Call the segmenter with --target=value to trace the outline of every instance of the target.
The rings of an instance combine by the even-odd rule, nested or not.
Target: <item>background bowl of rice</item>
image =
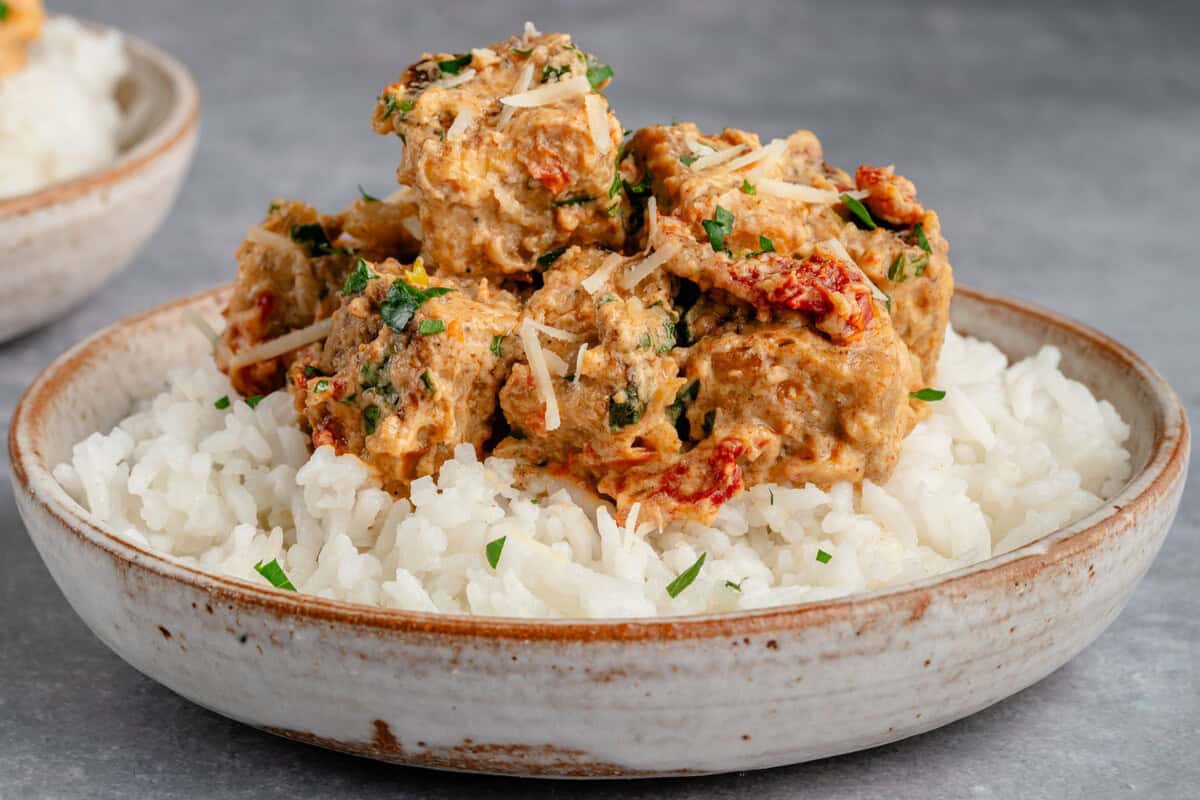
[[[1011,358],[1025,358],[1049,343],[1062,351],[1062,371],[1111,403],[1129,426],[1130,478],[1101,507],[1066,527],[975,565],[902,586],[835,599],[747,611],[651,619],[529,620],[384,609],[277,590],[195,568],[125,538],[74,501],[50,472],[86,434],[111,428],[140,399],[160,389],[167,370],[206,354],[183,331],[190,318],[219,311],[226,288],[190,297],[120,322],[65,353],[36,379],[18,405],[10,430],[10,456],[17,504],[37,549],[67,599],[95,634],[131,665],[185,697],[227,716],[289,738],[393,762],[449,769],[540,776],[652,776],[745,770],[794,763],[870,747],[935,728],[984,708],[1043,678],[1087,646],[1118,615],[1159,549],[1175,516],[1185,480],[1190,442],[1186,414],[1171,388],[1141,358],[1094,330],[1022,303],[959,288],[951,312],[956,330],[994,343]]]
[[[64,314],[128,264],[162,222],[173,203],[195,149],[199,118],[199,92],[188,70],[168,54],[143,41],[121,33],[129,69],[117,86],[117,100],[122,112],[117,157],[101,169],[24,194],[0,199],[0,341],[10,339]],[[103,26],[85,22],[87,29],[106,30]]]

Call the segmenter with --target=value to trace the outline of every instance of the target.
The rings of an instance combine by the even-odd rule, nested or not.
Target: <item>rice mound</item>
[[[11,75],[0,77],[0,198],[21,195],[95,170],[115,160],[121,113],[114,95],[116,85],[129,67],[122,39],[116,31],[91,31],[70,18],[56,17],[46,21],[40,38],[31,45],[27,65]]]
[[[514,462],[493,457],[480,462],[469,445],[461,446],[436,478],[415,481],[410,500],[397,500],[380,490],[358,458],[323,447],[310,454],[286,391],[269,395],[253,409],[240,400],[220,411],[213,400],[235,393],[212,364],[173,371],[165,390],[106,435],[96,433],[74,446],[71,461],[55,468],[54,476],[75,499],[124,538],[203,569],[269,586],[253,567],[275,558],[298,590],[328,598],[398,609],[520,617],[637,617],[737,610],[823,599],[914,581],[1018,547],[1083,516],[1117,491],[1129,475],[1128,428],[1111,405],[1059,371],[1060,352],[1051,346],[1011,367],[997,347],[948,331],[939,369],[939,386],[948,392],[906,440],[895,473],[885,485],[807,487],[757,486],[725,505],[713,525],[675,524],[660,533],[636,522],[636,509],[624,527],[616,525],[608,507],[574,487],[544,485],[518,489],[513,483]],[[704,553],[707,559],[693,583],[673,599],[665,588]],[[490,567],[485,545],[506,536],[498,565]]]

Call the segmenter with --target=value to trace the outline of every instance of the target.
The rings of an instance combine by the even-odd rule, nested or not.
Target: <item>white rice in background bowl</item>
[[[41,36],[30,46],[26,66],[0,79],[0,199],[25,194],[96,170],[112,162],[117,156],[121,114],[115,95],[117,84],[130,68],[121,38],[118,32],[90,30],[71,18],[57,17],[46,20]]]
[[[275,560],[298,590],[328,598],[398,609],[520,617],[639,617],[738,610],[818,600],[910,582],[982,560],[1028,543],[1091,512],[1117,491],[1130,474],[1129,430],[1111,405],[1059,372],[1059,352],[1052,346],[1012,366],[996,347],[949,331],[939,367],[939,387],[948,393],[906,440],[894,474],[885,485],[807,487],[757,486],[726,505],[713,525],[674,524],[660,533],[636,522],[636,511],[622,528],[598,500],[560,486],[515,488],[512,461],[492,457],[480,463],[470,446],[460,447],[436,478],[415,481],[410,500],[396,500],[378,488],[359,459],[323,447],[310,454],[286,391],[270,395],[251,409],[210,362],[171,373],[166,391],[149,400],[107,435],[96,433],[74,446],[71,460],[56,467],[54,476],[77,501],[126,539],[202,569],[269,586],[254,565]],[[673,597],[666,588],[704,555],[704,562],[689,585]],[[215,407],[214,400],[235,398],[227,410]]]

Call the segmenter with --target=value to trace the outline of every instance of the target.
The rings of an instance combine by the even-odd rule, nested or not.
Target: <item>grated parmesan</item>
[[[768,145],[763,148],[760,156],[756,159],[757,165],[749,172],[748,176],[751,180],[758,181],[772,167],[777,163],[787,149],[787,141],[782,139],[773,139]]]
[[[568,363],[564,360],[553,351],[548,349],[543,349],[543,354],[550,372],[559,377],[565,377],[568,371]]]
[[[473,68],[468,68],[457,75],[439,80],[430,85],[441,88],[451,88],[459,86],[468,82],[474,78],[477,73]]]
[[[449,141],[455,140],[461,137],[474,121],[474,113],[469,109],[464,109],[458,113],[453,122],[446,132],[446,140]]]
[[[553,104],[563,100],[586,95],[591,91],[590,83],[585,75],[578,75],[567,80],[545,85],[532,90],[506,96],[501,98],[501,102],[505,105],[520,108],[529,108]]]
[[[534,327],[539,332],[561,341],[578,341],[580,337],[574,333],[555,327],[549,326],[532,319],[525,320]]]
[[[748,149],[748,145],[743,144],[707,154],[696,159],[690,166],[692,170],[702,170],[717,166],[733,159]]]
[[[585,114],[586,112],[591,137],[598,154],[607,154],[611,148],[611,139],[609,133],[609,125],[604,100],[597,94],[587,94],[584,98]]]
[[[236,370],[248,365],[275,358],[327,337],[332,329],[333,322],[332,318],[327,318],[250,348],[234,355],[229,362],[229,370]]]
[[[581,281],[581,285],[589,294],[594,295],[605,285],[615,268],[624,260],[620,254],[614,253],[606,257],[599,268],[591,275]]]
[[[648,255],[653,248],[657,237],[658,227],[658,219],[656,198],[652,195],[648,201],[646,211],[648,226],[647,245],[645,251]]]
[[[531,21],[526,21],[524,24],[524,37],[539,36],[540,32]]]
[[[581,374],[584,357],[588,348],[587,342],[583,342],[577,354],[574,375],[577,382]]]
[[[628,267],[619,280],[620,285],[626,289],[633,289],[649,275],[677,254],[682,246],[677,242],[671,240],[641,261]]]
[[[559,410],[551,378],[543,350],[537,336],[538,331],[533,320],[526,318],[520,326],[519,334],[534,381],[536,389],[545,407],[545,430],[550,431],[558,429],[561,423]]]
[[[297,255],[303,258],[307,258],[306,254],[300,246],[288,237],[281,234],[266,230],[258,226],[252,226],[247,229],[245,240],[262,246],[287,252]]]
[[[511,90],[513,95],[518,95],[525,92],[531,84],[533,79],[534,66],[532,62],[528,62],[522,69],[518,77]],[[497,127],[501,128],[505,127],[512,117],[515,112],[515,106],[503,105],[500,115],[497,121]]]
[[[854,266],[860,273],[863,279],[870,288],[875,299],[885,304],[890,301],[890,297],[880,289],[850,255],[840,240],[832,238],[818,243],[815,247],[831,252],[837,257]]]
[[[384,202],[392,204],[401,203],[417,203],[417,192],[413,187],[405,185],[400,185],[400,187],[385,197]]]

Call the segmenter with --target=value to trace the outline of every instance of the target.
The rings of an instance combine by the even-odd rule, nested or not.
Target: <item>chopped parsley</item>
[[[263,397],[262,395],[253,395],[255,396],[246,397],[245,401],[248,406],[253,409],[262,401]]]
[[[907,259],[905,251],[901,251],[893,261],[887,273],[887,278],[892,281],[897,282],[903,282],[908,277],[905,271],[907,264]]]
[[[926,387],[917,391],[909,393],[910,398],[926,402],[941,401],[946,395],[947,391]]]
[[[428,368],[420,374],[419,379],[427,394],[432,397],[436,395],[436,388]]]
[[[261,560],[254,565],[254,569],[274,587],[290,591],[298,591],[286,575],[276,559],[272,559],[271,561],[264,564]]]
[[[410,285],[400,278],[393,282],[380,306],[380,313],[383,320],[393,331],[402,332],[411,320],[416,310],[426,301],[450,293],[453,289],[441,287],[433,287],[422,289]]]
[[[532,48],[529,49],[511,48],[511,52],[512,52],[523,57],[528,57],[532,54],[533,50]]]
[[[310,364],[311,365],[305,365],[304,370],[304,377],[309,378],[313,377],[323,374],[316,367]]]
[[[620,202],[619,200],[612,203],[606,210],[607,215],[612,216],[616,216],[619,209]]]
[[[458,75],[462,69],[471,63],[472,59],[472,54],[468,53],[449,60],[437,62],[438,68],[443,74]]]
[[[686,411],[687,405],[694,401],[698,395],[700,385],[698,380],[691,382],[680,389],[675,398],[674,402],[665,409],[666,414],[673,424],[677,423],[682,418]]]
[[[607,195],[610,198],[614,197],[621,189],[623,181],[620,172],[619,168],[614,170],[614,175],[609,187]]]
[[[313,389],[314,393],[319,393],[323,392],[328,391],[330,385],[328,380],[324,379],[320,379],[315,385]]]
[[[700,572],[706,558],[706,551],[689,567],[681,573],[672,581],[666,586],[666,591],[671,598],[675,598],[693,583]]]
[[[618,392],[609,398],[609,424],[611,429],[616,430],[638,422],[641,418],[645,410],[645,403],[640,401],[637,385],[629,384],[626,388]]]
[[[545,252],[537,258],[537,263],[542,266],[550,266],[562,256],[568,247],[558,247]]]
[[[679,161],[685,166],[689,166],[699,158],[699,156],[689,155],[683,155],[679,157]]]
[[[553,79],[557,80],[564,74],[571,72],[571,65],[567,64],[557,68],[547,64],[544,67],[540,77],[540,82],[545,83]]]
[[[874,230],[878,227],[872,218],[866,207],[858,200],[848,194],[842,194],[840,198],[842,202],[852,214],[858,227],[868,230]]]
[[[502,358],[502,348],[505,337],[502,333],[493,335],[490,347],[491,351],[497,359]]]
[[[214,407],[219,410],[224,410],[229,408],[231,404],[230,398],[226,395],[218,399],[214,402]]]
[[[718,252],[723,251],[728,252],[725,241],[731,235],[734,221],[734,215],[726,209],[717,205],[712,219],[703,219],[702,224],[713,250]]]
[[[390,381],[390,355],[377,364],[369,361],[363,364],[360,373],[360,381],[363,391],[375,390],[390,400],[397,394]]]
[[[832,558],[832,554],[827,552],[822,549],[818,549],[816,556],[816,560],[821,563],[826,565]]]
[[[367,202],[379,202],[379,198],[370,194],[365,190],[361,184],[359,184],[358,189],[363,200]]]
[[[649,194],[652,176],[651,172],[647,169],[640,180],[637,184],[631,184],[626,181],[622,180],[625,191],[632,196],[640,196]]]
[[[373,434],[377,429],[381,414],[379,407],[375,405],[371,405],[363,410],[362,414],[365,433],[368,435]]]
[[[724,582],[725,587],[732,589],[740,593],[742,591],[741,586],[745,579],[744,577],[742,580],[736,583],[728,580]]]
[[[310,224],[294,225],[290,228],[290,237],[292,241],[307,248],[310,256],[338,254],[347,254],[347,249],[333,247],[320,223],[308,223]]]
[[[744,179],[739,190],[743,193],[750,195],[756,195],[757,191],[756,186],[748,181],[747,179]]]
[[[348,296],[364,290],[370,280],[378,277],[378,275],[372,272],[367,262],[363,259],[359,258],[354,269],[350,274],[344,283],[341,291],[343,296]]]
[[[487,543],[485,549],[487,560],[492,569],[496,569],[502,554],[506,540],[506,536],[502,536]]]
[[[402,120],[415,106],[415,101],[410,98],[399,99],[394,96],[389,96],[385,102],[385,112],[382,117],[382,121],[386,121],[398,111],[400,111]]]
[[[9,3],[0,0],[0,22],[5,21],[8,17],[10,13],[11,9]]]
[[[273,202],[269,205],[268,214],[274,213],[280,210],[281,206],[278,202]]]
[[[767,253],[772,253],[776,252],[773,242],[767,237],[760,234],[758,238],[759,240],[759,250],[747,252],[745,257],[748,258],[758,256]]]
[[[606,64],[596,63],[588,66],[586,73],[587,78],[592,88],[597,89],[606,81],[610,79],[614,75],[612,67]]]
[[[615,301],[617,299],[613,294],[606,293],[597,301],[596,306],[599,307]]]
[[[553,206],[568,206],[585,204],[594,200],[593,197],[586,195],[579,195],[572,197],[566,198],[562,200],[557,200],[553,202]]]
[[[703,419],[703,434],[705,438],[711,436],[715,426],[716,416],[716,409],[707,412]]]
[[[418,332],[423,335],[435,335],[443,332],[447,329],[444,321],[436,319],[425,319],[420,322],[418,326]]]
[[[924,232],[922,223],[916,223],[913,228],[913,234],[918,245],[927,253],[932,253],[932,248]]]
[[[638,349],[650,349],[653,345],[653,340],[649,332],[647,332],[638,340]]]

